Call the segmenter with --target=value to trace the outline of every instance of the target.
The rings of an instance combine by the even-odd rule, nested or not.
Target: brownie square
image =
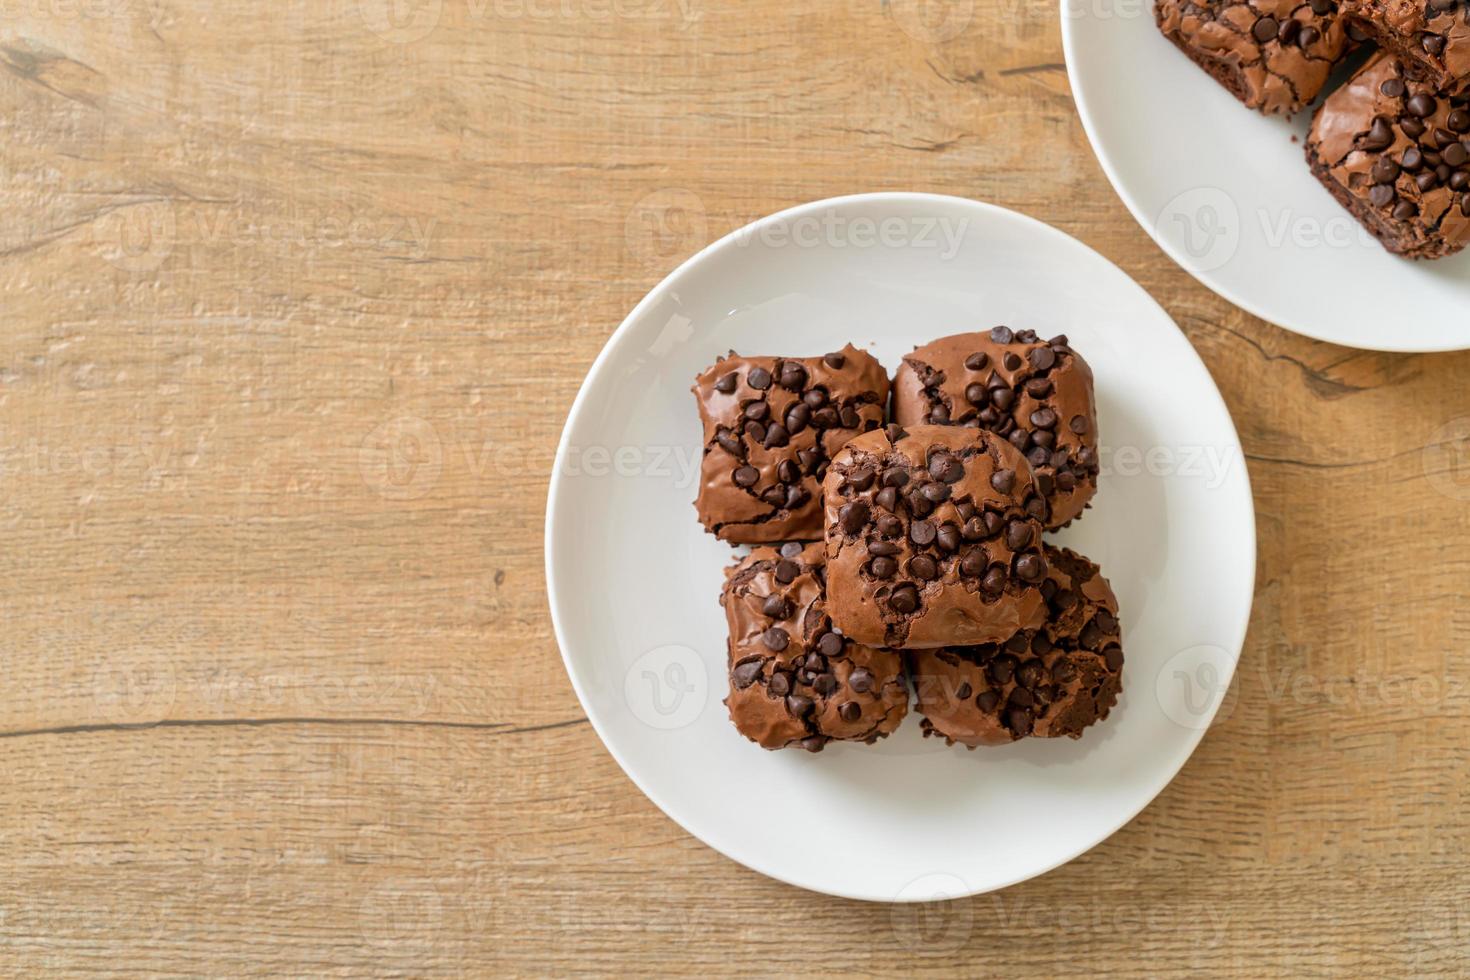
[[[1044,623],[1017,633],[1004,642],[907,653],[925,736],[937,736],[972,747],[1003,744],[1025,737],[1080,737],[1085,728],[1108,716],[1121,691],[1123,655],[1116,597],[1094,563],[1072,551],[1046,546],[1048,573],[1041,587],[1045,601]]]
[[[1384,51],[1372,59],[1344,86],[1328,98],[1316,116],[1306,144],[1306,156],[1315,176],[1391,252],[1413,259],[1436,259],[1459,252],[1470,240],[1470,95],[1446,95],[1420,76],[1416,69],[1401,57]]]
[[[1247,106],[1267,114],[1293,115],[1318,97],[1335,66],[1363,36],[1350,37],[1350,26],[1333,0],[1249,0],[1155,0],[1155,22],[1166,37]]]
[[[909,694],[900,654],[861,645],[833,630],[825,609],[824,547],[820,542],[757,548],[727,571],[727,581],[721,598],[729,629],[730,692],[724,703],[737,730],[766,749],[799,747],[818,752],[830,740],[873,742],[896,729],[907,712]]]
[[[821,538],[820,481],[833,455],[853,436],[882,426],[889,392],[888,374],[875,358],[849,344],[843,350],[812,358],[743,357],[731,353],[698,376],[694,387],[704,431],[701,483],[696,502],[699,520],[720,539],[739,544]]]
[[[1096,492],[1099,469],[1097,426],[1092,371],[1063,335],[1044,342],[1031,330],[1015,331],[1001,325],[986,333],[970,333],[944,337],[907,354],[894,379],[894,421],[901,425],[942,424],[981,428],[997,433],[1026,455],[1034,471],[1037,488],[1047,502],[1046,527],[1054,529],[1064,526],[1080,515]]]
[[[1389,52],[1403,57],[1420,69],[1425,79],[1438,90],[1463,90],[1470,81],[1470,0],[1342,0],[1341,7],[1344,14],[1355,19],[1361,28]]]
[[[1036,490],[1029,463],[1010,443],[988,431],[930,425],[905,428],[893,425],[853,439],[835,458],[824,480],[828,612],[837,628],[859,643],[894,648],[917,648],[1002,641],[1037,618],[1042,607],[1038,586],[1047,572],[1040,539],[1046,504]]]

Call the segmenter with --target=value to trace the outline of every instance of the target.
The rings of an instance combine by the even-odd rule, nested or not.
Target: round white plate
[[[1410,262],[1387,253],[1310,173],[1303,150],[1312,112],[1299,113],[1293,121],[1265,117],[1247,108],[1167,41],[1154,25],[1151,0],[1062,0],[1063,42],[1075,103],[1102,168],[1135,218],[1171,258],[1217,294],[1257,316],[1305,336],[1354,347],[1390,351],[1438,351],[1470,348],[1470,250],[1437,262]]]
[[[831,199],[782,212],[733,233],[687,261],[639,303],[597,358],[573,406],[558,451],[547,505],[546,562],[550,608],[566,666],[589,718],[611,753],[648,797],[692,834],[735,860],[774,878],[832,895],[882,901],[923,900],[984,892],[1039,874],[1082,853],[1118,829],[1163,789],[1189,756],[1225,695],[1248,621],[1254,578],[1254,517],[1246,470],[1231,419],[1208,373],[1166,313],[1111,263],[1057,230],[1000,208],[952,197],[889,193]],[[690,386],[696,374],[722,353],[817,355],[851,342],[870,348],[891,371],[911,348],[938,336],[1002,323],[1068,335],[1095,370],[1104,472],[1093,508],[1059,539],[1097,560],[1118,594],[1124,627],[1125,695],[1110,717],[1078,741],[1036,739],[974,753],[921,737],[917,713],[876,746],[832,743],[821,754],[764,751],[737,734],[726,715],[726,626],[717,597],[735,550],[702,531],[693,510],[702,435]]]

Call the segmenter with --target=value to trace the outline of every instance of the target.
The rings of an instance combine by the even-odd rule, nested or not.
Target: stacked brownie
[[[1327,96],[1314,118],[1305,151],[1314,176],[1391,252],[1412,259],[1436,259],[1455,254],[1470,244],[1470,0],[1318,0],[1302,5],[1255,0],[1156,0],[1156,21],[1165,35],[1251,108],[1290,115],[1312,103],[1323,92],[1333,67],[1360,47],[1376,43],[1377,49],[1345,84]]]
[[[798,747],[817,752],[831,740],[873,742],[895,730],[907,712],[912,681],[925,733],[973,747],[1027,737],[1079,736],[1089,724],[1106,717],[1121,691],[1122,652],[1116,599],[1093,563],[1044,542],[1044,533],[1078,519],[1096,491],[1099,468],[1092,372],[1063,336],[1043,341],[1032,332],[997,329],[943,338],[906,356],[891,393],[884,367],[854,346],[818,358],[724,357],[695,380],[705,442],[697,509],[703,525],[725,541],[761,545],[730,568],[721,600],[728,621],[729,714],[737,730],[766,749]]]

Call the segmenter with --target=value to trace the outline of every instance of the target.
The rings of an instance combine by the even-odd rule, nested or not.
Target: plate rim
[[[1075,66],[1077,41],[1074,32],[1074,21],[1086,19],[1069,15],[1069,8],[1076,0],[1060,0],[1060,15],[1063,49],[1070,91],[1090,147],[1110,185],[1137,223],[1174,264],[1216,295],[1258,319],[1282,329],[1310,339],[1350,349],[1399,354],[1422,353],[1447,353],[1470,349],[1470,337],[1460,343],[1432,344],[1371,344],[1345,341],[1302,326],[1285,323],[1213,277],[1210,272],[1195,271],[1171,244],[1159,235],[1154,224],[1148,220],[1139,203],[1121,179],[1114,162],[1100,143],[1088,94],[1081,84]]]
[[[777,869],[719,846],[674,814],[664,799],[645,786],[607,736],[580,683],[567,652],[554,572],[557,537],[555,521],[572,430],[586,409],[589,390],[611,363],[613,352],[647,308],[660,301],[687,272],[704,263],[731,242],[749,238],[765,225],[801,217],[807,212],[861,204],[900,204],[974,208],[993,218],[1016,220],[1040,235],[1053,237],[1089,252],[1134,286],[1178,333],[1181,341],[1208,383],[1207,388],[1223,414],[1241,463],[1240,497],[1248,524],[1246,566],[1249,570],[1244,610],[1231,639],[1220,647],[1231,654],[1227,690],[1238,668],[1254,607],[1258,549],[1256,514],[1249,470],[1234,419],[1205,363],[1168,311],[1129,274],[1088,244],[1030,215],[984,201],[940,193],[905,191],[882,191],[834,196],[781,209],[728,232],[681,262],[646,293],[608,337],[578,388],[559,438],[548,485],[543,536],[543,563],[548,607],[562,665],[592,729],[607,752],[644,796],[686,833],[736,864],[792,887],[844,899],[893,904],[959,899],[998,891],[1045,874],[1084,855],[1128,825],[1170,785],[1193,756],[1226,698],[1219,698],[1200,725],[1190,731],[1178,763],[1121,821],[1063,858],[997,883],[942,897],[878,895],[795,881]]]

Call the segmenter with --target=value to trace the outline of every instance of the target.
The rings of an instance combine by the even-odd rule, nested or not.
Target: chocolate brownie
[[[1158,27],[1168,39],[1245,104],[1264,113],[1292,115],[1312,102],[1325,86],[1334,67],[1364,36],[1341,14],[1334,0],[1249,0],[1155,0],[1155,16]]]
[[[1120,694],[1123,659],[1116,598],[1095,564],[1072,551],[1047,546],[1048,575],[1040,588],[1045,599],[1044,622],[1013,634],[1006,642],[918,651],[908,654],[925,733],[969,746],[1004,744],[1025,737],[1080,737],[1086,727],[1106,717]]]
[[[1062,335],[1043,342],[1030,330],[1013,331],[1001,325],[986,333],[968,333],[941,338],[906,355],[894,379],[894,421],[901,425],[944,424],[983,428],[1005,437],[1030,461],[1038,489],[1048,502],[1047,527],[1062,528],[1081,513],[1096,492],[1099,467],[1092,370]]]
[[[1419,78],[1415,69],[1396,54],[1380,53],[1363,67],[1351,81],[1328,98],[1316,116],[1305,149],[1314,175],[1390,251],[1412,259],[1435,259],[1459,252],[1470,240],[1470,94],[1450,97]]]
[[[834,630],[825,610],[824,549],[820,542],[759,548],[729,569],[722,598],[729,628],[730,695],[725,699],[733,724],[744,735],[768,750],[798,746],[816,752],[832,739],[872,743],[896,729],[908,710],[908,688],[899,654],[858,644]]]
[[[882,426],[890,386],[886,371],[872,356],[849,345],[837,352],[814,358],[740,357],[732,353],[699,375],[694,387],[704,431],[701,483],[696,504],[700,521],[715,536],[737,544],[821,538],[820,481],[831,458],[852,436]]]
[[[988,431],[928,425],[905,428],[894,425],[854,438],[834,459],[823,483],[827,552],[828,612],[841,632],[861,643],[894,648],[918,648],[1005,640],[1037,615],[1042,601],[1038,587],[1047,572],[1040,541],[1046,504],[1037,492],[1029,463],[1008,441]]]
[[[1464,90],[1470,82],[1470,0],[1342,0],[1342,12],[1353,19],[1386,50],[1404,57],[1421,69],[1426,80],[1439,90]]]

